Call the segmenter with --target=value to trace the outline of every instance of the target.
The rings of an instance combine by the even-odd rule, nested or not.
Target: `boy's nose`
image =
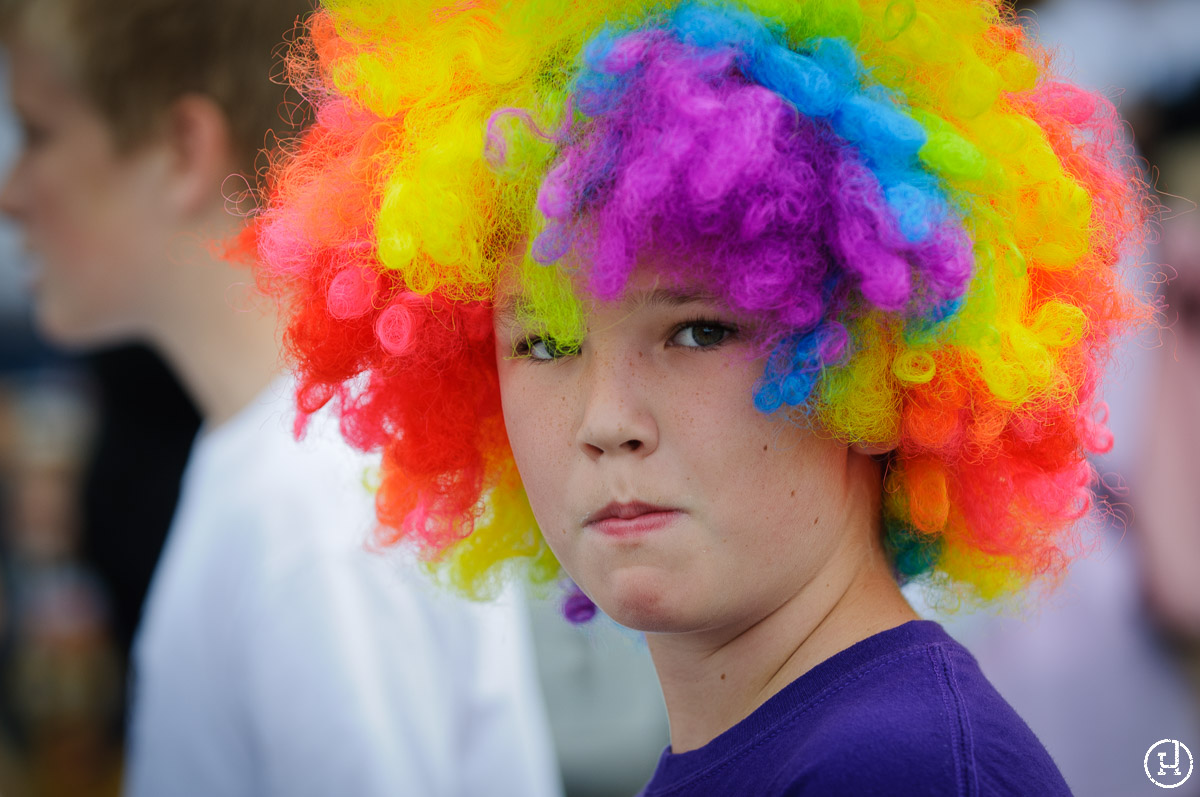
[[[629,362],[591,357],[586,365],[587,373],[581,384],[583,406],[583,416],[577,429],[576,444],[591,459],[620,454],[634,454],[646,457],[656,449],[659,441],[659,430],[653,410],[642,387],[643,381]]]

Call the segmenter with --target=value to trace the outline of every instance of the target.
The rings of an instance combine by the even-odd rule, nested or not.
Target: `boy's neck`
[[[877,545],[852,547],[783,605],[748,628],[688,634],[647,634],[648,643],[664,694],[670,724],[672,752],[681,753],[699,748],[740,722],[779,691],[824,660],[862,640],[918,617],[902,596]]]
[[[178,237],[166,265],[170,277],[152,312],[150,338],[176,372],[198,408],[207,426],[216,427],[231,419],[273,381],[282,370],[274,304],[258,294],[250,266],[225,260],[212,242],[221,240],[228,228],[220,228]]]

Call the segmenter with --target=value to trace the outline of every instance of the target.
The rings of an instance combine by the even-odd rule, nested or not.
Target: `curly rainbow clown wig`
[[[1146,205],[1111,104],[1051,75],[1049,59],[997,3],[986,0],[703,0],[699,2],[328,0],[290,61],[291,77],[318,109],[315,128],[271,170],[272,194],[257,227],[265,287],[292,300],[287,342],[298,363],[302,414],[336,400],[349,442],[384,452],[378,503],[382,544],[412,543],[462,591],[486,595],[500,571],[516,568],[543,582],[559,572],[527,505],[503,429],[492,336],[492,300],[501,271],[517,268],[526,323],[568,350],[581,341],[588,297],[617,298],[638,261],[652,253],[667,275],[703,282],[734,309],[763,319],[764,371],[753,398],[759,411],[800,419],[844,442],[893,447],[884,481],[883,528],[899,579],[925,578],[960,595],[988,599],[1060,573],[1075,546],[1075,524],[1087,510],[1093,473],[1084,455],[1111,445],[1096,387],[1114,336],[1145,315],[1139,299],[1124,292],[1116,263],[1141,230]]]

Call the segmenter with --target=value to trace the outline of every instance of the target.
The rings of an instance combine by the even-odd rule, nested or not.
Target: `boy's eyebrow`
[[[653,306],[664,306],[673,307],[696,303],[713,302],[716,298],[709,292],[698,289],[687,289],[658,287],[651,290],[626,295],[625,300],[631,307]],[[514,293],[500,298],[494,305],[494,313],[497,323],[503,326],[514,326],[531,311],[531,303],[524,294]]]
[[[715,301],[715,297],[709,292],[700,289],[672,288],[659,287],[643,293],[630,295],[627,299],[636,306],[646,305],[653,306],[679,306],[694,303],[710,302]]]

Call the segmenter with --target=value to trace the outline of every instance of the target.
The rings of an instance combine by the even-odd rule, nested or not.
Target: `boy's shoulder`
[[[1070,793],[1043,745],[985,677],[971,654],[935,623],[913,622],[865,641],[873,649],[868,656],[852,656],[841,666],[836,656],[824,664],[832,670],[823,674],[824,684],[793,717],[790,726],[780,730],[788,749],[777,750],[789,764],[779,794],[890,794],[971,795],[1034,793],[1049,795]]]
[[[647,795],[692,795],[734,793],[769,795],[976,795],[1034,793],[1049,795],[1070,794],[1061,776],[1037,738],[985,678],[971,655],[934,623],[918,621],[877,634],[828,659],[781,691],[744,721],[708,746],[708,760],[693,759],[690,773],[667,783],[668,764],[681,776],[681,761],[663,761]]]

